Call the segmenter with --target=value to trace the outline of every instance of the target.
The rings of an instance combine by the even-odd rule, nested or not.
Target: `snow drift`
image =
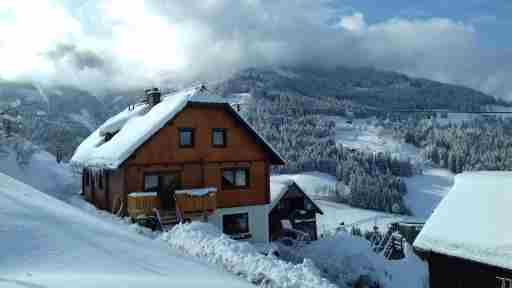
[[[253,283],[268,287],[337,287],[322,277],[320,271],[316,269],[312,262],[306,259],[300,263],[294,264],[283,261],[271,256],[266,256],[259,253],[256,248],[248,243],[240,241],[235,241],[224,235],[215,227],[210,224],[194,222],[195,223],[177,226],[172,230],[162,235],[161,239],[165,241],[172,247],[181,250],[188,254],[205,259],[209,262],[214,264],[221,265],[227,270],[235,274],[242,276]]]

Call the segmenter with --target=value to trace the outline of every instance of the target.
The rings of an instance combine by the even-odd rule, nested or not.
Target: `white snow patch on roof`
[[[134,107],[130,107],[108,120],[80,144],[71,160],[72,163],[84,166],[115,169],[129,157],[135,150],[160,129],[187,105],[188,101],[198,102],[219,103],[218,98],[207,97],[203,95],[196,95],[198,91],[198,87],[194,87],[175,93],[164,96],[161,102],[150,109],[148,105],[144,104],[139,104]],[[105,142],[104,135],[108,133],[117,133],[110,141]]]
[[[293,183],[292,179],[280,177],[282,178],[280,178],[272,176],[270,180],[270,200],[271,198],[270,210],[274,208],[288,189],[289,186]]]
[[[129,193],[128,196],[131,197],[137,198],[140,197],[155,197],[157,196],[157,192],[131,192],[133,193]]]
[[[473,172],[460,174],[455,177],[455,185],[434,211],[413,245],[420,249],[471,260],[512,270],[512,229],[510,229],[510,221],[512,197],[512,172]]]

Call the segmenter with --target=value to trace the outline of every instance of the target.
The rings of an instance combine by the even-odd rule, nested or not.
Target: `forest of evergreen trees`
[[[455,173],[460,173],[464,171],[495,170],[512,170],[512,119],[489,116],[483,116],[457,124],[440,125],[431,119],[427,118],[411,117],[408,121],[396,124],[394,131],[395,135],[402,138],[407,142],[421,148],[424,157],[432,162],[436,166],[448,169]]]
[[[300,96],[292,96],[282,95],[271,99],[265,98],[252,99],[244,111],[245,117],[263,136],[287,161],[286,166],[274,168],[274,173],[296,173],[308,171],[318,171],[337,176],[338,181],[351,188],[348,196],[340,192],[338,199],[356,207],[372,209],[389,212],[408,213],[402,199],[406,191],[405,186],[400,181],[400,176],[412,176],[413,168],[409,162],[401,162],[387,154],[379,153],[373,154],[337,146],[335,140],[335,123],[317,115],[311,115],[305,111]]]

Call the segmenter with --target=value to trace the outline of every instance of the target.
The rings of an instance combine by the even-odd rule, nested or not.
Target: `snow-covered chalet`
[[[255,242],[268,242],[269,238],[270,177],[271,165],[284,165],[284,160],[239,114],[229,103],[212,96],[201,86],[162,96],[158,89],[147,89],[145,100],[126,109],[108,120],[82,142],[71,159],[71,163],[80,168],[82,175],[82,192],[85,198],[99,208],[113,213],[135,217],[143,215],[157,215],[162,226],[197,217],[218,226],[224,233],[238,239],[249,239]]]
[[[512,203],[512,172],[472,172],[460,174],[455,177],[455,185],[437,207],[414,242],[414,248],[429,261],[430,288],[455,287],[489,287],[503,288],[512,287],[512,231],[511,227]]]

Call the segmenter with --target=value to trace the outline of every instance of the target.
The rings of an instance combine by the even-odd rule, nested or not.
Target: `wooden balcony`
[[[216,196],[216,188],[199,188],[201,189],[196,189],[178,190],[175,192],[176,204],[177,207],[185,217],[192,214],[200,214],[211,213],[215,210],[217,205]]]
[[[127,208],[129,216],[134,218],[141,215],[147,215],[145,216],[153,215],[154,213],[153,209],[160,209],[160,201],[158,197],[156,192],[136,192],[128,194],[127,204]]]

